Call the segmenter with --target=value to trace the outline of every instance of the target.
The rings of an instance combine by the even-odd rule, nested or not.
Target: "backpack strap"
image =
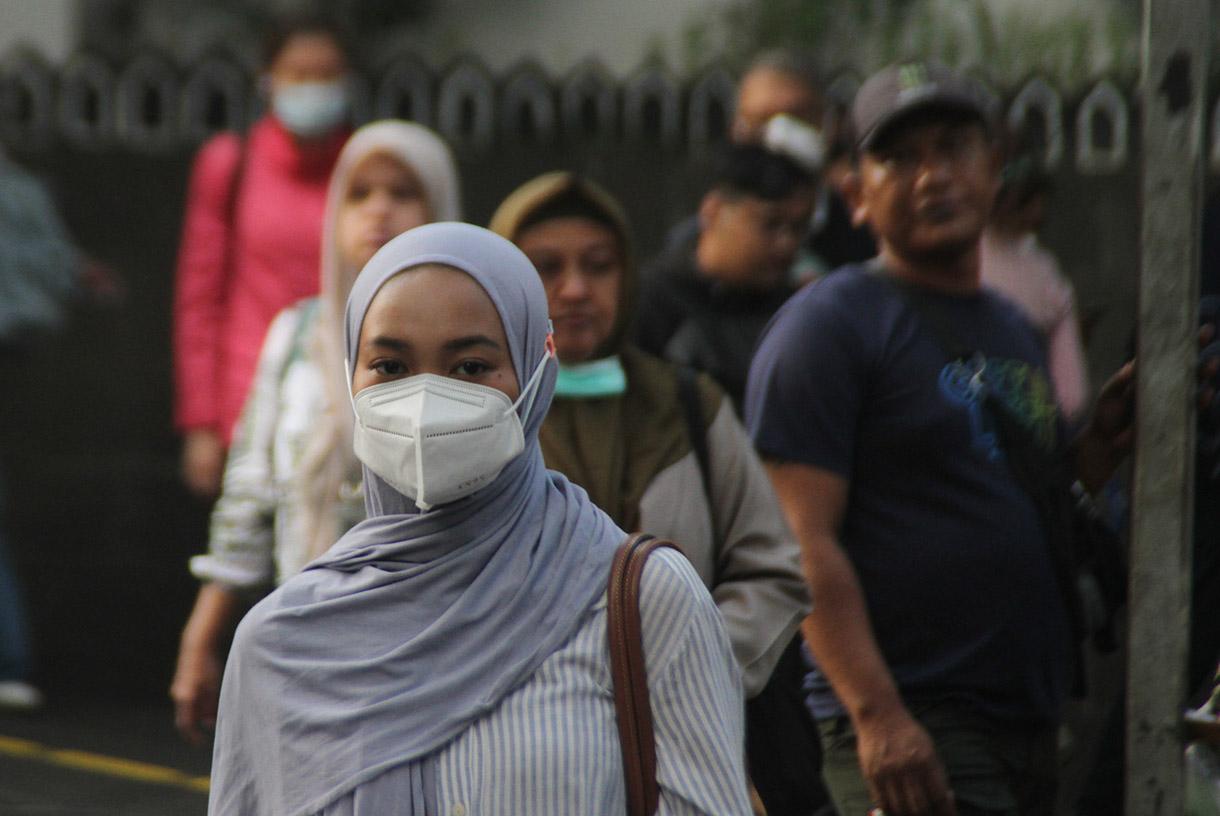
[[[245,177],[248,160],[249,146],[248,134],[238,133],[238,150],[231,173],[225,200],[224,217],[225,242],[223,263],[224,279],[226,283],[231,280],[235,265],[236,216],[241,196],[241,188]]]
[[[705,495],[710,505],[714,507],[711,478],[710,455],[707,442],[707,429],[704,419],[697,378],[698,372],[690,366],[679,366],[677,370],[678,396],[683,409],[691,444],[699,466]]]
[[[703,490],[708,506],[714,552],[719,552],[722,544],[717,517],[717,503],[715,499],[706,424],[698,384],[698,372],[690,366],[679,366],[677,373],[679,400],[682,404],[691,444],[699,468]],[[713,586],[720,582],[720,557],[715,557],[713,568]]]

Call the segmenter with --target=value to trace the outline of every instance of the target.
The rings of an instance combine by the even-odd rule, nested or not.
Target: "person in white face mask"
[[[266,69],[262,84],[271,114],[297,139],[305,142],[322,139],[341,129],[348,121],[350,110],[349,62],[341,33],[323,19],[311,18],[282,27],[270,37],[265,47]]]
[[[416,124],[388,119],[361,127],[345,146],[330,183],[321,257],[321,295],[303,300],[282,311],[271,325],[225,469],[224,489],[213,510],[207,554],[191,558],[191,571],[202,583],[194,609],[184,629],[171,690],[178,728],[191,742],[201,742],[204,729],[214,722],[224,657],[223,648],[240,614],[256,594],[298,572],[308,561],[325,551],[341,534],[364,517],[360,465],[353,454],[349,389],[343,375],[343,312],[351,285],[362,266],[392,237],[421,224],[461,217],[458,171],[450,151],[436,133]]]
[[[237,629],[222,688],[208,812],[276,816],[455,813],[536,816],[625,812],[624,778],[608,662],[605,589],[612,559],[624,533],[576,486],[544,465],[537,434],[554,392],[557,368],[544,289],[530,261],[506,239],[469,224],[443,223],[418,227],[389,242],[364,268],[349,297],[345,326],[357,452],[363,463],[367,517],[325,554],[254,607]],[[740,681],[722,622],[695,571],[676,550],[660,550],[646,563],[640,598],[648,689],[653,712],[660,814],[749,814],[743,764]]]
[[[262,84],[269,110],[244,134],[224,132],[204,143],[196,157],[187,190],[174,296],[173,337],[176,390],[174,423],[183,438],[181,467],[184,484],[195,494],[211,501],[219,492],[225,454],[252,379],[262,341],[273,318],[281,309],[318,292],[317,264],[327,183],[340,151],[351,132],[348,123],[349,56],[341,32],[327,18],[310,16],[286,20],[274,29],[265,42]]]

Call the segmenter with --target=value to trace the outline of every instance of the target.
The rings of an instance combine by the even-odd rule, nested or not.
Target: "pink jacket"
[[[344,130],[318,145],[301,146],[273,117],[263,116],[245,138],[245,156],[234,208],[235,227],[226,228],[231,193],[243,145],[242,137],[233,133],[221,133],[205,143],[196,156],[187,192],[174,299],[175,427],[181,431],[214,428],[227,444],[249,388],[266,331],[275,315],[284,307],[318,292],[321,230],[328,179],[349,131]]]

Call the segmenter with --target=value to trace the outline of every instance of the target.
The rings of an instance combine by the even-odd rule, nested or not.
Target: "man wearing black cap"
[[[850,196],[854,220],[871,226],[881,250],[875,262],[846,268],[791,297],[763,336],[749,376],[746,422],[767,464],[789,521],[801,542],[815,607],[803,630],[817,666],[808,679],[809,704],[822,729],[827,781],[840,814],[861,816],[877,805],[887,814],[1051,814],[1055,798],[1056,731],[1073,664],[1073,636],[1039,512],[1014,475],[984,398],[998,396],[1049,455],[1066,455],[1085,489],[1098,489],[1129,449],[1131,369],[1128,365],[1104,388],[1092,420],[1068,448],[1058,442],[1059,422],[1038,336],[1013,305],[979,286],[979,240],[1000,181],[992,105],[980,86],[938,65],[916,63],[889,67],[863,84],[852,107],[857,156]],[[975,354],[959,359],[947,349],[947,332]]]

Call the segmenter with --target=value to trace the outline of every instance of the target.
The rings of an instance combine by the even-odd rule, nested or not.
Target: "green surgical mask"
[[[556,397],[603,397],[620,395],[626,391],[626,376],[618,354],[603,359],[572,365],[559,364],[555,393]]]

